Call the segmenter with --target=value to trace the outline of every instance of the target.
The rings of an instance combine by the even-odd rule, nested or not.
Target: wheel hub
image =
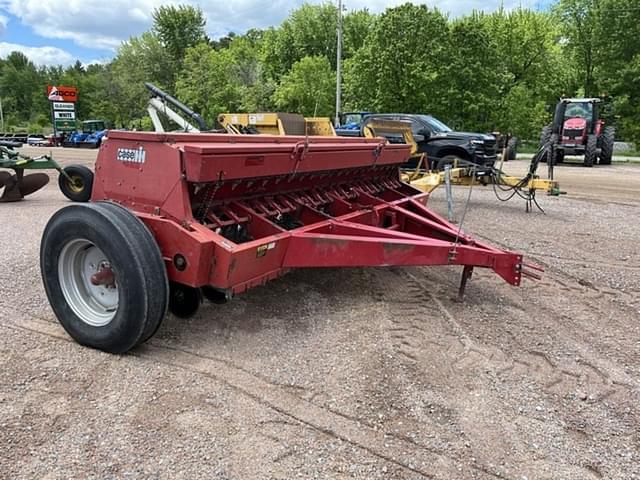
[[[79,193],[83,191],[84,187],[84,183],[80,177],[73,175],[71,176],[71,180],[69,183],[69,189],[75,193]]]
[[[117,282],[117,276],[105,254],[96,246],[87,240],[77,239],[68,243],[63,249],[60,255],[58,265],[58,271],[61,289],[69,306],[82,321],[94,327],[104,326],[111,322],[117,310],[119,297]]]

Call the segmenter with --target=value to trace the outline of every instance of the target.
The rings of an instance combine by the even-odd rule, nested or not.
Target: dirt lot
[[[204,305],[197,317],[185,321],[169,316],[153,340],[125,356],[114,356],[84,348],[70,341],[50,311],[39,277],[38,254],[41,233],[51,213],[68,204],[54,183],[20,204],[0,205],[0,243],[4,253],[0,270],[0,478],[196,478],[241,479],[341,478],[444,479],[640,479],[640,164],[596,168],[558,167],[557,175],[568,196],[540,199],[546,213],[525,213],[522,201],[498,202],[489,189],[474,188],[464,229],[496,244],[518,250],[547,268],[543,280],[514,289],[489,272],[476,271],[464,305],[451,300],[459,282],[460,268],[360,269],[298,271],[236,298],[222,306]],[[90,165],[95,151],[58,150],[54,153],[67,164],[81,159]],[[468,190],[456,189],[456,213],[460,216]],[[443,190],[432,196],[431,207],[444,213]],[[508,163],[508,171],[524,172],[526,162]]]

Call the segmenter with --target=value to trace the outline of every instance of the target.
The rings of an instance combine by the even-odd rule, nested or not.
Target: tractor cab
[[[82,122],[82,133],[89,134],[93,134],[97,132],[102,131],[106,129],[104,120],[87,120]]]

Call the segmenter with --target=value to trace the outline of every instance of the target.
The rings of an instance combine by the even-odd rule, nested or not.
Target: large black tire
[[[593,134],[587,136],[587,142],[585,147],[584,166],[588,167],[592,167],[596,163],[597,159],[597,136]]]
[[[516,137],[511,137],[508,142],[507,145],[507,159],[510,160],[515,160],[517,155],[518,138]]]
[[[605,128],[601,138],[601,147],[599,160],[599,164],[604,165],[609,165],[612,163],[613,151],[615,139],[615,128],[610,126]]]
[[[168,279],[161,252],[151,232],[138,218],[122,207],[109,203],[71,204],[55,213],[46,226],[41,243],[40,256],[41,273],[48,299],[56,316],[65,330],[80,344],[112,353],[124,353],[152,336],[166,315],[169,292]],[[111,279],[100,285],[92,285],[91,278],[106,271],[111,272]]]
[[[540,162],[549,164],[551,169],[552,169],[554,165],[562,161],[562,156],[560,152],[557,147],[559,142],[559,136],[556,134],[550,134],[546,139],[545,143],[541,143],[540,148],[545,148],[546,154],[541,157]]]
[[[65,173],[71,177],[72,182],[60,173],[58,181],[60,189],[65,196],[72,201],[77,202],[86,202],[90,200],[92,192],[94,174],[90,169],[82,165],[71,165],[63,169]]]
[[[544,126],[542,130],[541,129],[540,142],[539,147],[541,148],[547,144],[551,138],[552,132],[552,125],[550,124],[545,126]]]
[[[548,155],[550,156],[553,150],[551,143],[552,131],[552,125],[546,125],[541,132],[540,139],[539,148],[548,148]],[[543,163],[547,163],[548,159],[547,154],[539,160]]]

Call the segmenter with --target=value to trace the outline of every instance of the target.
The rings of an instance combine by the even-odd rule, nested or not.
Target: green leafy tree
[[[229,52],[233,60],[232,75],[230,81],[236,83],[241,100],[240,105],[240,110],[249,112],[264,111],[273,108],[271,98],[275,89],[275,83],[266,77],[263,64],[260,60],[257,45],[259,40],[250,35],[235,38],[229,45]]]
[[[205,28],[206,22],[203,12],[200,8],[186,5],[170,6],[161,6],[153,11],[152,15],[154,22],[152,31],[158,38],[160,42],[175,63],[177,68],[181,66],[186,50],[191,47],[208,40],[206,34]]]
[[[640,37],[640,7],[636,0],[602,0],[598,5],[595,33],[599,46],[595,72],[600,93],[611,99],[613,108],[607,120],[617,122],[618,138],[634,142],[640,146],[640,45],[638,41]]]
[[[437,10],[421,5],[405,4],[395,8],[387,9],[376,21],[362,48],[357,52],[351,61],[345,62],[345,104],[352,107],[384,111],[398,111],[441,114],[446,112],[446,101],[444,94],[448,80],[441,67],[449,61],[451,50],[447,18]]]
[[[518,9],[508,12],[502,9],[484,17],[490,37],[495,44],[497,64],[493,66],[500,72],[498,97],[492,107],[493,119],[491,128],[512,133],[521,138],[535,139],[542,125],[549,120],[549,114],[545,113],[545,105],[553,105],[559,96],[572,90],[576,81],[573,59],[566,56],[561,43],[562,29],[557,17],[545,12],[536,12],[525,9]]]
[[[309,116],[333,116],[335,100],[335,75],[328,60],[322,56],[314,57],[305,57],[294,64],[289,73],[284,75],[274,94],[274,102],[279,109],[290,112],[294,112]]]
[[[46,103],[45,90],[46,86],[42,80],[41,74],[32,62],[21,52],[11,52],[0,65],[0,91],[2,95],[5,118],[7,124],[27,123],[35,115],[42,111],[38,98],[38,94]]]
[[[598,22],[600,15],[598,7],[600,0],[560,0],[554,9],[560,17],[564,28],[564,41],[566,42],[567,52],[572,55],[579,72],[581,80],[580,84],[585,96],[596,96],[598,88],[595,74],[595,70],[601,44],[596,35]]]
[[[337,8],[332,2],[319,5],[304,4],[298,9],[293,11],[290,15],[279,27],[269,29],[263,33],[263,57],[266,73],[270,78],[276,81],[290,70],[294,63],[306,56],[325,56],[329,61],[331,66],[335,70],[337,57]],[[374,22],[374,16],[365,10],[345,14],[343,20],[343,41],[344,45],[343,58],[348,59],[361,47]]]
[[[167,56],[165,50],[158,37],[150,32],[145,32],[139,37],[134,37],[120,46],[116,57],[110,65],[111,81],[104,93],[110,95],[110,99],[114,104],[116,125],[127,127],[132,122],[137,122],[141,117],[146,116],[145,110],[149,95],[144,86],[144,82],[151,82],[171,93],[174,89],[174,82],[171,61]]]
[[[498,49],[489,29],[485,17],[479,14],[474,14],[454,21],[450,25],[450,43],[452,47],[447,59],[439,66],[439,70],[449,79],[445,86],[443,93],[447,107],[442,119],[454,128],[481,131],[490,131],[493,127],[495,113],[494,109],[499,100],[500,90],[504,75],[500,69]]]
[[[176,86],[176,91],[179,98],[193,109],[201,114],[210,125],[214,123],[218,114],[239,109],[241,102],[241,93],[238,83],[234,80],[236,73],[233,55],[229,49],[217,50],[207,44],[203,43],[187,50],[184,62],[184,66]]]

